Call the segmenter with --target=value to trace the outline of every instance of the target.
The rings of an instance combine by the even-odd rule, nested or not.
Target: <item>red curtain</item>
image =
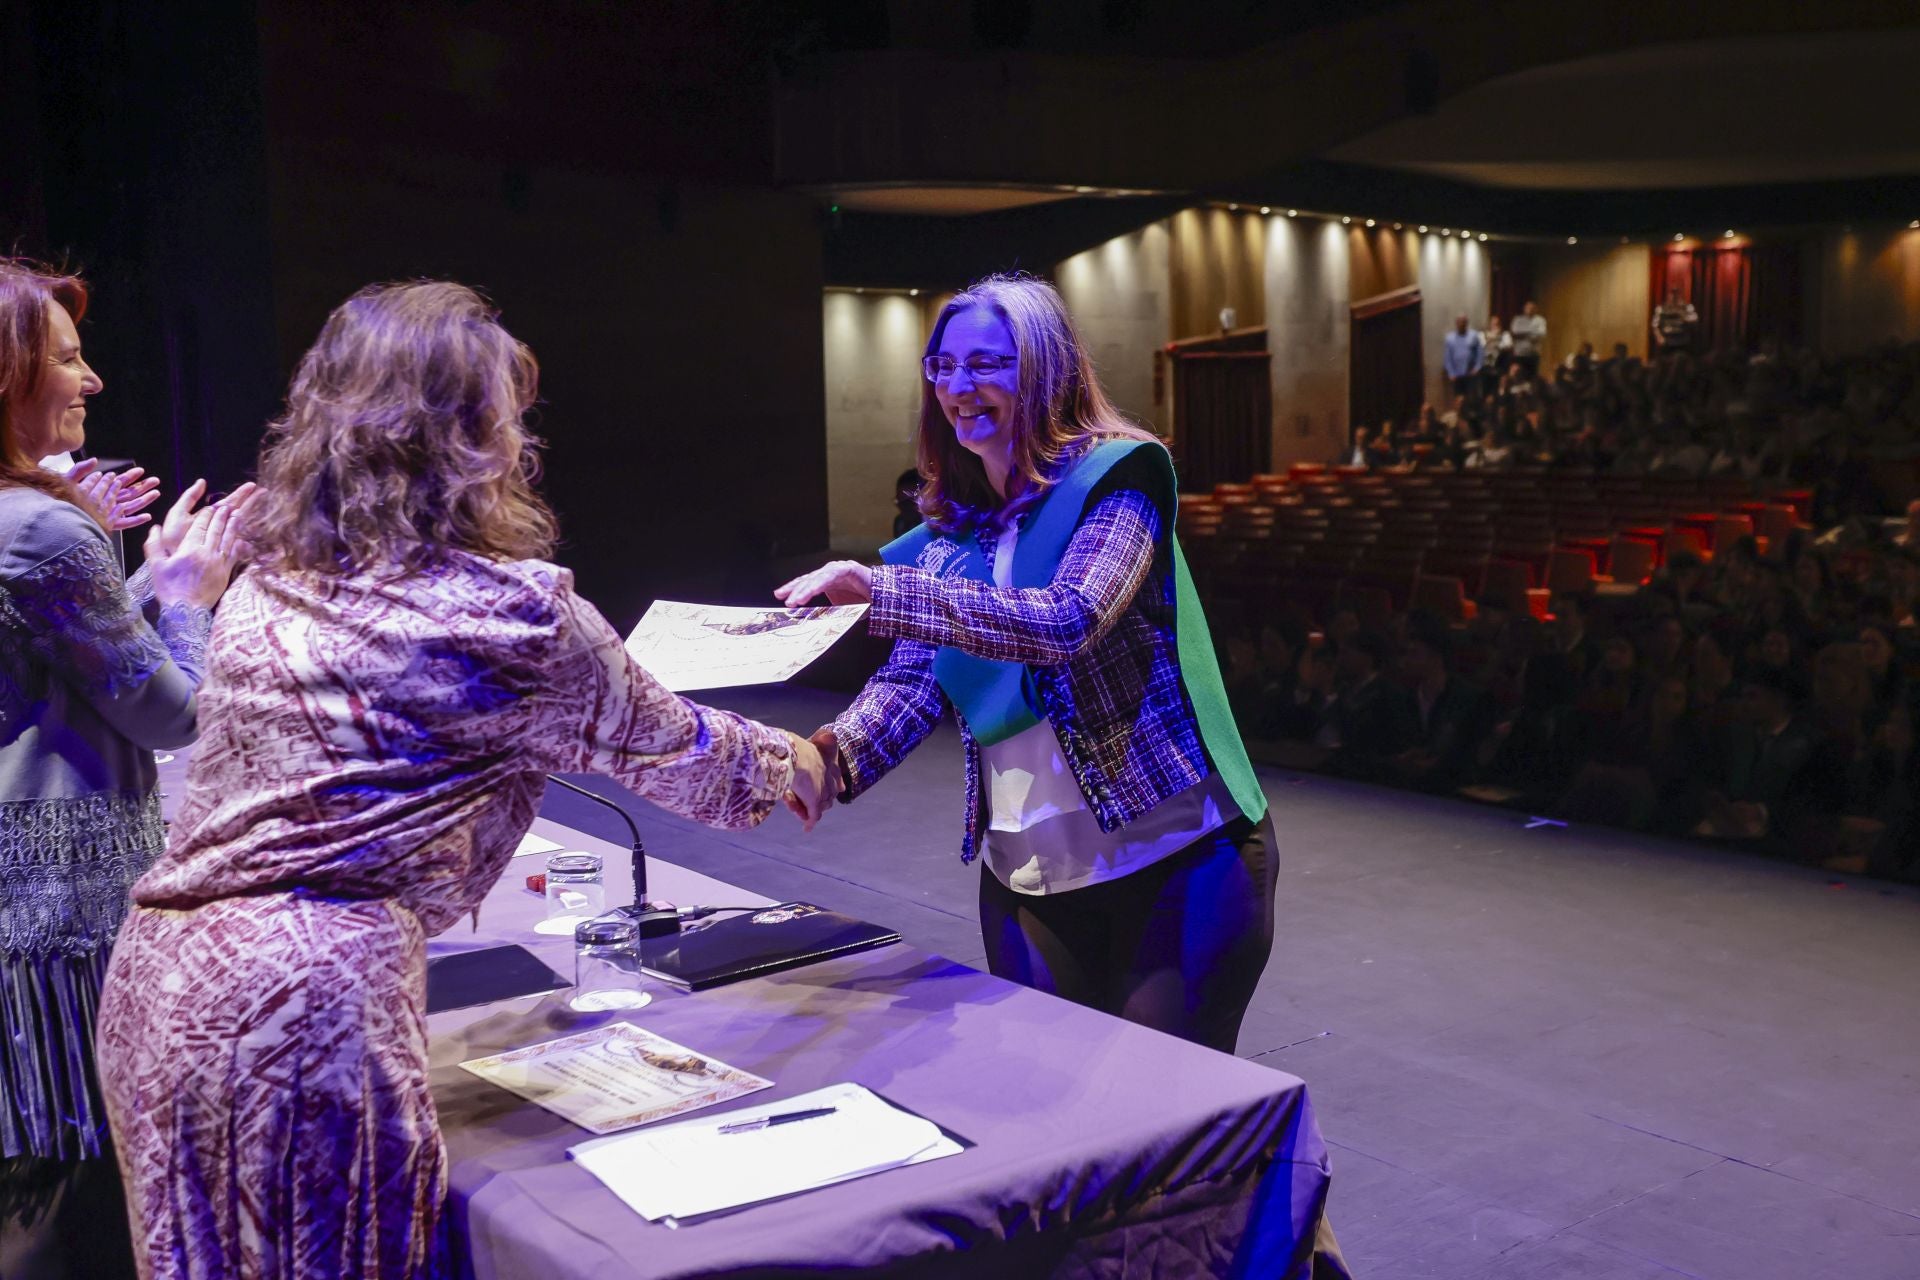
[[[1720,350],[1751,351],[1767,338],[1793,343],[1800,338],[1800,270],[1797,244],[1770,245],[1669,250],[1652,255],[1650,295],[1657,307],[1673,288],[1694,306],[1699,318],[1695,347],[1702,351]]]

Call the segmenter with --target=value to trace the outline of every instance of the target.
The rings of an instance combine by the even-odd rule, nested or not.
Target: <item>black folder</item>
[[[427,1013],[430,1014],[565,988],[572,984],[521,946],[510,945],[437,957],[427,965]]]
[[[726,916],[676,933],[641,940],[642,968],[651,976],[682,988],[699,989],[788,969],[900,941],[898,932],[806,903],[790,902]]]

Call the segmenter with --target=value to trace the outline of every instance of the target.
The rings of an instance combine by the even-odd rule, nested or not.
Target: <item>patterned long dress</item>
[[[541,562],[496,563],[467,557],[413,578],[304,578],[248,572],[223,601],[200,705],[201,738],[166,855],[141,881],[108,978],[99,1025],[101,1071],[144,1277],[426,1277],[441,1270],[447,1168],[427,1081],[424,941],[475,910],[536,814],[547,771],[604,771],[662,806],[711,825],[742,829],[763,819],[790,785],[793,756],[784,733],[673,696],[628,658],[610,625],[572,592],[570,574]]]

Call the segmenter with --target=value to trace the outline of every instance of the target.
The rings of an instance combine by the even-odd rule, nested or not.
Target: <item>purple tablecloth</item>
[[[656,984],[650,1007],[623,1015],[574,1015],[559,997],[527,998],[431,1019],[435,1093],[451,1159],[454,1226],[466,1275],[550,1280],[860,1273],[891,1276],[1252,1277],[1307,1277],[1328,1187],[1328,1159],[1301,1080],[1048,997],[901,944],[693,995]],[[964,1153],[673,1228],[642,1220],[564,1154],[588,1133],[457,1068],[458,1061],[579,1031],[618,1016],[777,1083],[737,1105],[759,1104],[845,1080],[859,1083],[975,1144]],[[520,885],[544,860],[519,858],[485,904],[477,933],[460,927],[431,944],[434,954],[516,941],[570,974],[571,942],[531,933],[545,906]],[[653,894],[672,901],[746,905],[767,900],[670,865],[653,863]],[[625,890],[624,850],[543,821],[535,832],[608,858],[610,902]]]

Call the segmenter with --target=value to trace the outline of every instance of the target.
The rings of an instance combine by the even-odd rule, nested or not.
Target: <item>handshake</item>
[[[802,822],[804,831],[810,832],[833,802],[841,788],[843,773],[835,731],[830,724],[822,727],[805,739],[789,734],[794,753],[794,772],[790,788],[783,800],[787,806]]]

